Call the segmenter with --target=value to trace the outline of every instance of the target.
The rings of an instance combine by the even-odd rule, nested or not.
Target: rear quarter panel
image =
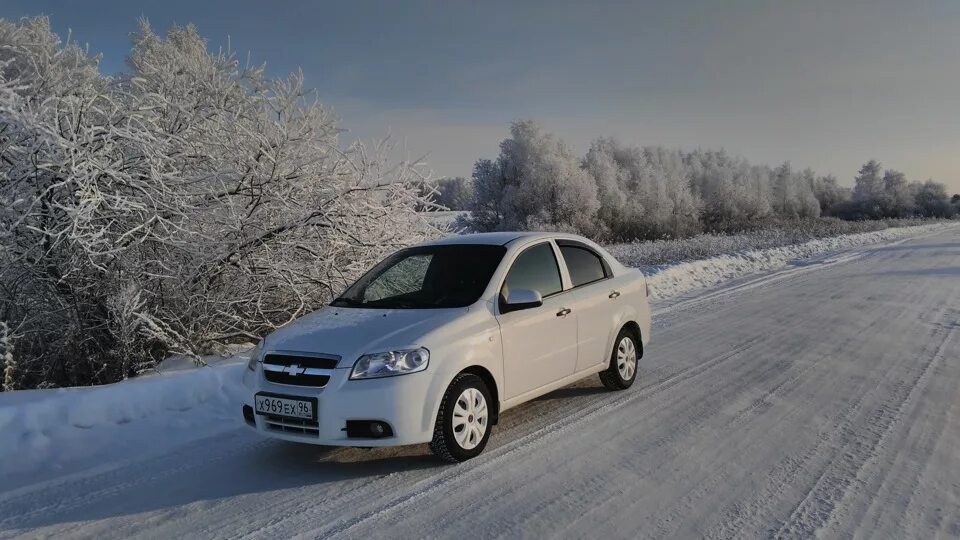
[[[622,294],[624,301],[619,306],[617,329],[631,321],[636,322],[640,329],[642,345],[646,345],[650,341],[651,323],[651,312],[647,295],[647,290],[645,278],[639,270],[626,268],[622,274],[616,277],[618,289]]]

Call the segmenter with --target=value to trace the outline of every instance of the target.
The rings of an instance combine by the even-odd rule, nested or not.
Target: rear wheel
[[[624,390],[630,387],[636,379],[638,362],[638,347],[634,333],[625,327],[621,330],[616,339],[608,368],[599,374],[601,381],[606,388],[613,390]]]
[[[483,380],[472,373],[463,373],[454,378],[443,397],[436,421],[433,439],[430,444],[432,452],[442,459],[452,462],[461,462],[479,455],[483,450],[489,438],[492,407],[490,392]]]

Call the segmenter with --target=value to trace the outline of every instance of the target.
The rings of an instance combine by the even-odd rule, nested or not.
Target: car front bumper
[[[440,403],[429,396],[431,378],[428,371],[405,375],[365,380],[348,380],[351,369],[337,368],[326,385],[322,388],[279,384],[266,381],[262,373],[262,369],[259,365],[256,372],[246,371],[245,382],[248,392],[244,402],[244,417],[248,425],[265,436],[292,441],[319,445],[372,447],[395,446],[429,442],[432,438],[435,411],[427,403]],[[316,421],[291,419],[254,413],[254,395],[262,392],[277,396],[288,396],[294,398],[316,399]],[[347,431],[347,421],[371,421],[385,423],[389,428],[387,436],[377,437],[350,436]],[[252,412],[253,422],[249,421]]]

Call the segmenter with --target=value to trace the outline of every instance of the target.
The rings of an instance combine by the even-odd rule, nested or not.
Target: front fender
[[[464,370],[476,366],[486,369],[492,376],[496,386],[496,395],[500,396],[503,385],[502,362],[502,350],[499,325],[490,313],[477,313],[475,317],[470,317],[456,323],[453,328],[444,328],[442,335],[432,335],[425,338],[425,345],[430,351],[430,365],[427,369],[433,373],[424,401],[421,414],[424,429],[432,429],[435,424],[441,401],[452,380]]]

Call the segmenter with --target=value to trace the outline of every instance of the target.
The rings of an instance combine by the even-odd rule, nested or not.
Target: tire
[[[449,462],[461,462],[475,457],[481,453],[485,447],[491,433],[493,408],[490,392],[483,380],[478,376],[470,373],[461,373],[455,377],[442,398],[430,447],[433,453],[442,460]]]
[[[625,326],[620,331],[614,343],[608,368],[599,374],[601,381],[606,388],[612,390],[627,390],[636,380],[639,356],[636,335]]]

